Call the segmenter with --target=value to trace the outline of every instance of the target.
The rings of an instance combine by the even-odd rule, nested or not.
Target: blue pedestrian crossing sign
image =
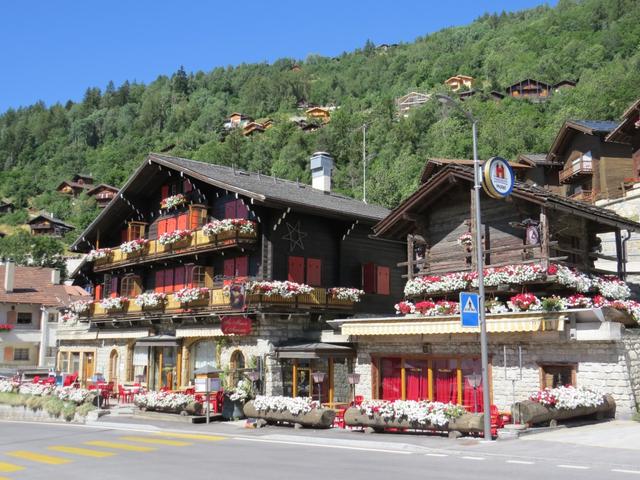
[[[460,309],[461,327],[479,327],[479,296],[477,293],[461,292],[460,295]]]

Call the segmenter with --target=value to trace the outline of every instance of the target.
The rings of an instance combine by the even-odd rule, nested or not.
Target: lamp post
[[[327,373],[321,372],[313,372],[312,375],[313,378],[313,382],[318,384],[319,390],[319,402],[321,406],[322,404],[322,384],[324,381],[326,374]]]
[[[253,392],[255,395],[256,389],[255,383],[259,380],[260,376],[259,372],[255,370],[252,370],[245,373],[246,376],[251,382]]]
[[[470,112],[463,109],[460,104],[447,95],[437,94],[435,96],[439,102],[445,105],[449,105],[463,113],[472,126],[473,146],[474,184],[474,210],[475,222],[476,270],[478,281],[478,304],[480,328],[483,399],[483,427],[485,440],[491,440],[490,407],[488,369],[488,352],[485,307],[484,277],[483,273],[484,263],[484,256],[482,243],[480,191],[482,187],[481,182],[481,168],[477,150],[477,122]]]
[[[347,376],[348,383],[350,384],[352,389],[353,404],[355,407],[356,401],[356,386],[359,382],[360,380],[360,374],[356,373],[348,373]]]

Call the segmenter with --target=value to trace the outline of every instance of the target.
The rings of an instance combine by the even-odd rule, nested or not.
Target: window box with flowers
[[[161,209],[167,210],[181,206],[187,204],[187,198],[182,194],[176,194],[166,198],[161,201]]]
[[[342,287],[335,287],[328,290],[329,296],[335,301],[341,301],[349,303],[356,303],[361,301],[362,296],[366,293],[362,290],[354,288]]]
[[[4,332],[11,331],[14,327],[14,325],[12,324],[0,324],[0,332]]]
[[[61,322],[65,325],[69,326],[73,326],[77,324],[79,320],[79,318],[78,314],[77,314],[72,311],[66,311],[60,318]]]
[[[471,233],[469,232],[465,232],[457,238],[457,244],[463,248],[464,250],[468,252],[472,250],[473,244],[473,238]]]
[[[260,295],[264,297],[280,297],[284,299],[291,299],[300,295],[310,294],[313,290],[311,286],[288,281],[264,281],[262,282],[254,282],[249,285],[248,292],[255,295]]]
[[[209,294],[209,288],[183,288],[173,294],[175,299],[179,302],[184,305],[193,306],[206,306],[208,302]]]
[[[335,410],[321,407],[319,403],[310,399],[309,397],[300,397],[268,396],[258,395],[254,400],[247,402],[244,406],[244,414],[250,418],[260,418],[265,420],[269,423],[275,424],[281,422],[292,424],[299,424],[305,427],[316,428],[330,428],[333,424],[335,417]]]
[[[123,311],[127,305],[130,300],[126,297],[109,297],[101,300],[99,304],[105,311],[110,312],[114,312]]]
[[[93,300],[77,300],[69,304],[69,310],[79,316],[85,316],[90,314],[92,307],[94,303]]]
[[[158,239],[158,243],[166,247],[176,248],[186,246],[189,242],[192,236],[192,230],[176,230],[172,232],[163,233]]]
[[[86,261],[90,262],[101,263],[105,263],[111,256],[113,252],[111,248],[101,248],[97,249],[92,249],[86,257]]]
[[[209,237],[215,237],[219,240],[223,240],[233,238],[237,235],[242,237],[255,238],[257,234],[257,231],[255,222],[245,219],[224,219],[222,220],[215,220],[206,224],[202,228],[202,232]]]
[[[157,292],[148,292],[138,295],[133,301],[144,310],[152,310],[159,309],[163,308],[167,300],[167,296],[165,293]]]
[[[120,246],[122,253],[129,255],[133,255],[142,253],[148,247],[149,241],[146,239],[137,239],[122,243]]]

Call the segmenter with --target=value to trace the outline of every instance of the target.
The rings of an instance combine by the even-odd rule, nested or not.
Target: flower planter
[[[185,406],[181,408],[165,407],[159,407],[139,406],[139,410],[143,411],[166,413],[185,415],[201,415],[203,412],[203,404],[196,402],[192,402]]]
[[[228,394],[225,393],[223,402],[222,411],[222,415],[224,419],[229,420],[237,420],[246,418],[243,410],[245,402],[240,400],[234,401],[230,399]]]
[[[375,413],[371,416],[361,412],[359,408],[355,407],[349,407],[345,413],[344,418],[346,426],[359,427],[370,427],[377,431],[382,431],[387,428],[419,430],[456,431],[463,433],[483,432],[483,414],[476,414],[466,413],[459,417],[451,420],[447,424],[440,426],[427,423],[411,422],[407,420],[385,420],[379,413]]]
[[[253,400],[244,405],[244,414],[250,418],[257,418],[266,420],[270,424],[282,423],[295,424],[299,424],[305,427],[314,428],[330,428],[333,424],[335,417],[335,411],[330,409],[322,408],[316,408],[306,413],[298,415],[294,415],[288,411],[259,411],[255,408]]]
[[[611,395],[605,395],[603,404],[595,407],[580,407],[573,409],[559,409],[552,407],[547,407],[540,403],[530,400],[526,400],[514,403],[511,408],[511,412],[516,423],[530,425],[543,424],[548,422],[595,415],[598,419],[609,418],[614,418],[616,407],[615,401]]]

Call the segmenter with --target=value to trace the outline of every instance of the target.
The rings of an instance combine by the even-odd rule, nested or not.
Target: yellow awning
[[[202,337],[216,337],[224,335],[220,327],[194,327],[190,328],[176,328],[176,337],[179,338]]]
[[[451,334],[480,333],[480,328],[462,327],[458,316],[449,316],[447,317],[408,317],[374,318],[363,320],[346,320],[341,326],[343,335],[398,335]],[[493,317],[487,316],[487,333],[512,333],[550,331],[559,331],[564,330],[564,322],[567,318],[563,315],[549,315],[545,314],[531,315],[512,314],[514,315],[501,315]]]

